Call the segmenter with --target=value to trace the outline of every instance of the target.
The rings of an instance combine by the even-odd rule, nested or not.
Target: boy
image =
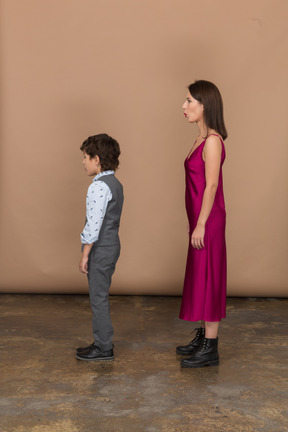
[[[123,202],[123,187],[114,175],[119,163],[120,148],[118,142],[106,134],[101,134],[90,137],[84,141],[80,149],[83,153],[83,163],[88,176],[95,176],[92,183],[89,187],[86,202],[86,221],[84,229],[81,234],[82,254],[78,270],[88,276],[90,305],[92,310],[92,327],[94,340],[92,344],[84,348],[76,348],[76,358],[80,360],[89,361],[114,360],[114,356],[112,343],[113,329],[110,316],[109,295],[109,290],[116,263],[120,254],[120,242],[118,234]]]

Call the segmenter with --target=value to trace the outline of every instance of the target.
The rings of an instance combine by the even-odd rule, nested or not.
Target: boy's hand
[[[79,270],[81,273],[88,274],[88,260],[89,254],[93,245],[93,243],[91,244],[85,244],[83,248],[82,256],[79,265]]]
[[[88,256],[82,255],[79,265],[79,270],[81,273],[88,274]]]

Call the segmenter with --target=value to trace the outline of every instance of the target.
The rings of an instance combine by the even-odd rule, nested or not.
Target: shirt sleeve
[[[86,221],[85,226],[81,234],[81,244],[91,244],[97,242],[105,215],[107,208],[108,203],[112,198],[112,194],[110,189],[106,183],[99,181],[93,183],[89,186],[86,201]]]

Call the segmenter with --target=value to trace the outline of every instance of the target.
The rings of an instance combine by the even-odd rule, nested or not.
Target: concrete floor
[[[287,324],[288,299],[228,299],[227,319],[223,321],[220,332],[220,366],[201,369],[181,369],[175,351],[175,345],[192,340],[191,330],[197,325],[177,319],[181,299],[177,297],[112,296],[111,307],[115,333],[115,362],[101,363],[76,361],[74,351],[76,346],[91,342],[89,298],[83,295],[0,295],[0,344],[1,348],[0,427],[1,432],[159,432],[226,432],[257,431],[261,432],[288,431]]]

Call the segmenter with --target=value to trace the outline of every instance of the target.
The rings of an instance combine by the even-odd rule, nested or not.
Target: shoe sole
[[[90,358],[84,358],[80,356],[76,355],[76,359],[84,361],[113,361],[114,359],[114,357],[97,358],[93,358],[89,359]]]
[[[216,361],[213,361],[196,365],[190,365],[183,363],[181,363],[181,367],[186,368],[199,368],[209,366],[214,366],[219,365],[219,360],[214,360]]]

